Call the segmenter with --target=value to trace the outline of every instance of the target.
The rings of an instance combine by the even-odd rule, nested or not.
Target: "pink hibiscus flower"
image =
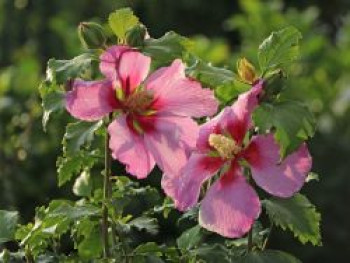
[[[110,147],[113,157],[126,165],[127,171],[138,178],[146,178],[156,164],[166,173],[178,173],[188,158],[189,151],[195,146],[195,142],[198,135],[198,125],[190,117],[210,116],[216,113],[218,104],[211,90],[202,88],[199,83],[186,77],[182,60],[176,60],[168,67],[160,68],[145,80],[149,72],[151,59],[136,50],[126,46],[113,46],[101,55],[100,71],[106,76],[105,80],[91,81],[75,80],[71,91],[66,94],[66,107],[70,114],[78,119],[86,121],[96,121],[116,110],[119,114],[108,127],[110,138]]]
[[[201,186],[204,182],[220,171],[219,179],[210,187],[200,204],[199,221],[200,225],[209,230],[231,238],[240,237],[249,231],[254,221],[260,215],[260,202],[258,196],[254,190],[248,183],[243,175],[242,160],[249,164],[252,176],[256,184],[272,195],[286,198],[291,196],[301,188],[310,169],[312,161],[305,143],[298,150],[288,156],[281,162],[280,157],[280,148],[272,134],[256,135],[250,139],[245,135],[251,127],[251,114],[258,103],[258,96],[262,90],[262,80],[249,91],[241,95],[232,107],[227,107],[217,116],[200,127],[200,132],[197,141],[197,150],[191,156],[178,177],[168,176],[164,179],[163,186],[168,194],[173,198],[176,206],[180,210],[186,210],[196,205],[199,197]]]

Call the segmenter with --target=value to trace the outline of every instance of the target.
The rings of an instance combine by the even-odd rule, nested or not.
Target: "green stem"
[[[25,252],[26,263],[33,263],[35,262],[30,250],[31,249],[27,246],[26,245]]]
[[[105,163],[104,180],[103,195],[102,216],[102,232],[104,248],[104,258],[110,258],[109,238],[108,231],[109,227],[108,216],[108,207],[107,205],[110,199],[111,194],[110,177],[111,157],[109,147],[109,135],[106,128],[105,145]],[[108,125],[110,118],[108,118],[107,121],[107,125]]]
[[[253,226],[248,233],[248,242],[247,249],[248,253],[252,251],[253,245]]]

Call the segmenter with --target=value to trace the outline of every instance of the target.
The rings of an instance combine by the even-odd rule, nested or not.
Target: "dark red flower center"
[[[153,101],[153,97],[152,93],[146,90],[142,90],[140,91],[136,91],[126,98],[124,102],[124,106],[127,111],[135,113],[143,113],[148,110],[149,110],[149,107]]]

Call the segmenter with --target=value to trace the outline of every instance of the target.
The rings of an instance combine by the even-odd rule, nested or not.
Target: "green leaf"
[[[156,218],[144,217],[138,217],[128,222],[128,224],[129,226],[134,227],[139,230],[144,230],[151,234],[155,235],[157,234],[159,229],[158,222]]]
[[[78,252],[79,256],[85,259],[95,259],[99,258],[101,254],[103,249],[101,240],[101,236],[100,231],[96,228],[92,231],[91,231],[89,235],[85,236],[83,240],[79,243],[78,248]]]
[[[160,263],[165,262],[160,258],[162,255],[162,248],[157,245],[156,243],[152,242],[147,242],[149,243],[142,244],[137,247],[133,252],[134,255],[133,262],[138,263]]]
[[[162,37],[157,39],[151,38],[145,40],[143,51],[146,54],[152,57],[152,63],[157,67],[167,65],[171,63],[174,59],[178,58],[182,58],[185,51],[189,48],[190,42],[188,39],[173,32],[168,32]]]
[[[21,240],[20,245],[20,246],[24,246],[30,244],[31,253],[32,253],[34,257],[42,253],[46,250],[50,243],[52,236],[51,234],[43,232],[41,226],[42,228],[42,223],[40,220],[36,220],[35,225],[29,224],[26,226],[22,226],[16,233],[16,238]]]
[[[301,261],[289,254],[281,251],[275,250],[265,250],[263,251],[254,251],[249,253],[249,254],[242,258],[235,261],[233,262],[242,263],[301,263]]]
[[[85,169],[86,170],[90,169],[98,160],[95,150],[91,152],[79,152],[75,154],[77,155],[65,157],[59,157],[57,161],[58,183],[59,187],[63,185],[71,179],[74,175],[78,174],[81,170]]]
[[[0,210],[0,244],[9,241],[13,240],[14,238],[15,233],[18,220],[19,216],[18,212],[14,211],[10,211]]]
[[[232,83],[234,80],[234,73],[231,71],[227,69],[215,67],[210,64],[211,63],[206,63],[202,61],[198,61],[195,65],[188,69],[188,74],[192,77],[196,79],[205,85],[212,88],[216,88],[217,87],[228,83]]]
[[[40,231],[44,234],[55,235],[61,235],[68,231],[69,229],[69,220],[63,216],[59,216],[54,218],[46,217],[45,218],[42,223]]]
[[[198,245],[201,240],[202,240],[201,228],[198,224],[197,226],[191,228],[182,233],[182,235],[177,239],[177,243],[178,247],[182,250],[188,250]]]
[[[109,15],[108,22],[110,27],[117,37],[122,40],[125,40],[127,32],[139,23],[139,18],[134,15],[132,10],[129,8],[124,8],[117,10]]]
[[[65,84],[68,80],[73,79],[80,77],[85,77],[91,75],[91,65],[92,61],[96,59],[96,55],[91,52],[89,53],[85,53],[78,56],[70,60],[62,60],[50,59],[48,62],[46,74],[47,74],[47,80],[59,84]]]
[[[69,156],[76,154],[84,144],[91,143],[92,139],[93,141],[94,134],[103,124],[103,120],[96,122],[81,122],[71,123],[67,125],[63,140],[64,150],[65,154]]]
[[[295,196],[289,199],[285,199],[273,198],[262,202],[265,208],[267,213],[274,224],[280,227],[284,230],[288,229],[293,232],[295,237],[299,239],[301,243],[305,244],[306,242],[310,242],[314,245],[321,245],[321,241],[320,226],[321,215],[317,212],[314,205],[312,205],[306,197],[300,194],[296,194]]]
[[[78,221],[76,221],[75,227],[76,233],[78,237],[83,236],[89,236],[94,231],[95,227],[99,225],[99,223],[100,222],[91,220],[91,218],[87,217],[83,218]]]
[[[234,81],[232,82],[228,82],[222,85],[217,87],[215,90],[215,95],[219,100],[221,102],[225,104],[231,104],[235,98],[237,98],[239,94],[240,94],[250,89],[250,86],[246,84],[238,82],[239,81]]]
[[[164,199],[163,204],[159,206],[155,206],[153,209],[155,213],[162,213],[164,218],[167,219],[170,213],[174,208],[174,204],[172,200],[168,197],[167,197],[165,198]]]
[[[137,254],[141,255],[144,254],[151,254],[159,256],[163,255],[162,254],[162,250],[156,243],[152,242],[147,242],[149,243],[142,244],[135,248],[134,253]]]
[[[78,173],[81,171],[83,163],[83,159],[78,157],[72,158],[64,158],[60,157],[57,162],[58,170],[58,185],[61,186],[63,185],[70,180],[73,176],[73,175]]]
[[[272,33],[269,37],[265,39],[259,47],[258,57],[260,66],[262,72],[265,72],[269,70],[274,70],[279,67],[283,67],[292,62],[296,60],[299,56],[299,41],[302,37],[301,33],[297,29],[293,27],[288,27],[286,28]]]
[[[213,245],[205,244],[200,247],[196,249],[191,251],[193,253],[199,258],[204,260],[205,262],[210,263],[216,263],[220,262],[225,263],[225,262],[229,263],[231,262],[229,258],[228,257],[229,253],[228,249],[223,246],[224,245],[216,244]]]
[[[87,197],[91,196],[92,187],[92,183],[90,175],[91,174],[87,171],[83,171],[80,175],[76,180],[73,186],[73,192],[75,195],[84,197],[85,196]]]
[[[48,81],[43,81],[39,87],[39,91],[41,95],[42,100],[43,114],[42,121],[43,129],[46,130],[46,127],[50,117],[51,113],[59,111],[63,109],[64,109],[65,104],[64,99],[64,92],[54,83],[52,83]]]
[[[56,112],[62,110],[65,106],[65,102],[64,98],[65,94],[65,91],[62,84],[66,84],[70,80],[78,77],[82,77],[87,75],[91,75],[91,64],[95,57],[94,53],[85,53],[70,60],[60,60],[50,59],[48,62],[46,72],[46,80],[42,82],[39,87],[39,91],[42,99],[42,106],[44,111],[42,121],[44,131],[45,130],[50,117],[51,113]]]
[[[65,108],[65,103],[64,96],[65,92],[62,86],[59,85],[65,84],[70,80],[78,77],[82,77],[87,75],[91,75],[91,62],[95,59],[95,55],[92,53],[85,53],[70,60],[62,60],[50,59],[48,62],[46,72],[46,80],[42,82],[39,88],[39,90],[42,100],[43,111],[44,110],[42,122],[44,130],[46,130],[46,125],[49,120],[51,113],[58,111]]]
[[[88,216],[98,215],[100,211],[100,209],[94,206],[90,205],[73,206],[66,203],[64,203],[56,208],[48,214],[49,217],[53,217],[62,216],[74,221],[85,217]]]
[[[278,102],[273,104],[265,103],[260,105],[262,106],[256,109],[253,116],[255,125],[263,132],[272,128],[276,128],[275,138],[280,145],[281,149],[280,153],[283,158],[290,153],[297,149],[303,141],[314,135],[316,123],[313,115],[305,105],[299,102],[293,101],[286,101],[282,102]]]
[[[177,222],[177,224],[180,224],[187,221],[196,222],[197,222],[199,214],[199,205],[195,206],[181,215]]]
[[[16,233],[16,239],[21,240],[20,246],[29,245],[32,253],[34,257],[45,252],[48,246],[52,244],[53,238],[58,238],[69,230],[69,228],[71,221],[67,218],[63,216],[58,215],[54,217],[50,217],[49,215],[51,211],[63,205],[69,205],[69,201],[65,200],[55,200],[50,203],[49,208],[41,207],[36,208],[35,224],[30,224],[23,226],[19,227]]]

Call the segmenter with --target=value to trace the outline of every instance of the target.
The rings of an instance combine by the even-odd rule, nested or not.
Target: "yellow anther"
[[[123,89],[118,86],[115,88],[116,97],[118,100],[123,101],[125,97],[125,95]]]
[[[243,59],[238,60],[237,65],[237,69],[239,77],[244,81],[249,84],[252,84],[258,79],[255,68],[254,67],[246,58],[241,58]]]
[[[237,145],[237,143],[232,139],[223,135],[219,134],[210,134],[209,139],[208,141],[210,146],[214,148],[222,158],[227,159],[233,158],[235,155],[241,151],[241,147]]]

